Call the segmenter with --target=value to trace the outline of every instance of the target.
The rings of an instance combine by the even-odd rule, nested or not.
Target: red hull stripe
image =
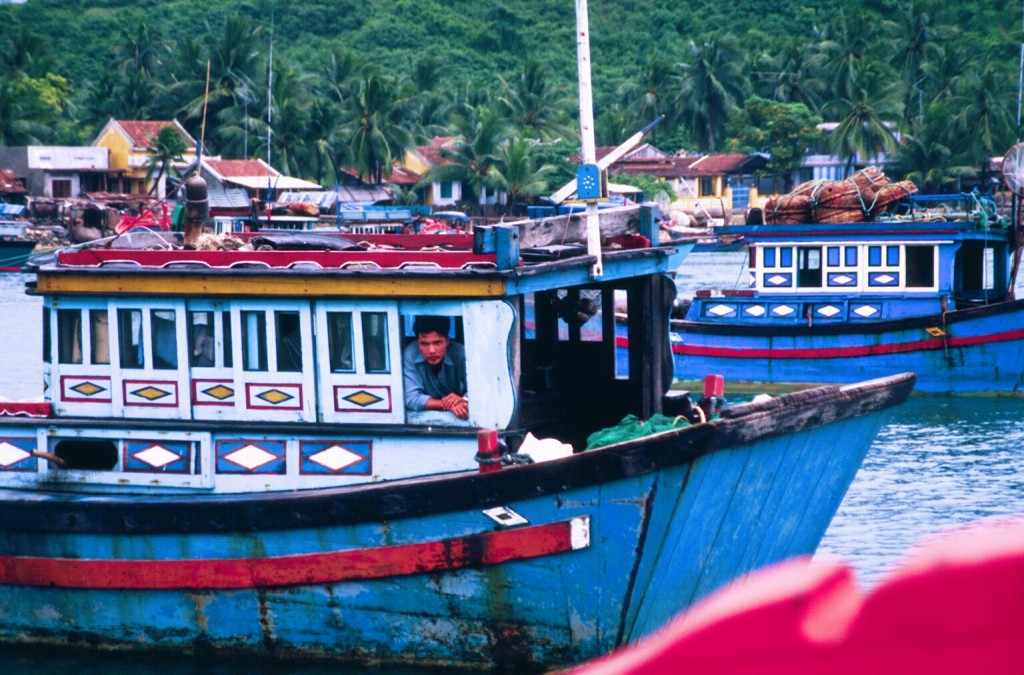
[[[89,589],[135,589],[139,590],[196,589],[238,589],[287,586],[373,579],[491,565],[571,551],[589,546],[589,519],[585,517],[549,524],[489,532],[430,542],[377,548],[248,559],[140,560],[110,560],[0,556],[0,584]]]
[[[693,356],[707,356],[741,358],[768,358],[805,359],[870,356],[945,349],[949,347],[961,347],[1015,340],[1024,338],[1024,330],[1016,330],[995,334],[965,337],[930,338],[914,341],[886,344],[853,346],[853,347],[782,349],[778,348],[762,349],[750,349],[672,344],[672,353]]]

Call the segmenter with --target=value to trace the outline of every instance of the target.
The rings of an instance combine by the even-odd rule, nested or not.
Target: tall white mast
[[[596,164],[596,152],[594,134],[594,122],[592,94],[588,13],[586,0],[576,0],[579,99],[582,160],[583,164]],[[595,262],[591,269],[592,276],[597,277],[602,276],[603,272],[601,253],[601,240],[597,202],[589,202],[587,206],[587,242],[588,254],[595,257]]]

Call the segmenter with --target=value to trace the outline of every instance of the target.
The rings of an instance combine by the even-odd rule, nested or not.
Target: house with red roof
[[[121,172],[119,182],[110,187],[111,191],[133,194],[147,194],[152,192],[159,198],[166,197],[167,173],[162,174],[156,187],[147,183],[147,173],[153,157],[153,141],[164,127],[170,126],[180,134],[187,149],[174,167],[180,172],[195,164],[197,142],[177,120],[118,120],[111,118],[93,141],[92,146],[107,148],[109,152],[109,169]]]

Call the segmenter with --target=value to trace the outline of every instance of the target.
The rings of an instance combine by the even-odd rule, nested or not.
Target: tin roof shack
[[[27,190],[21,180],[20,181],[12,170],[0,168],[0,203],[11,204],[24,205],[26,201]]]
[[[248,160],[238,159],[203,158],[199,173],[207,182],[208,187],[212,189],[223,189],[240,188],[245,190],[250,199],[258,199],[262,201],[273,201],[281,192],[322,190],[321,186],[310,181],[283,175],[264,161],[259,159]]]
[[[118,120],[111,118],[92,143],[93,147],[109,149],[111,168],[121,170],[123,178],[118,184],[109,186],[111,191],[133,194],[149,194],[153,186],[147,180],[148,165],[154,156],[152,151],[154,140],[164,127],[171,126],[179,133],[186,148],[174,166],[180,172],[196,162],[196,141],[177,120],[150,121],[146,120]],[[163,172],[153,194],[163,199],[167,192],[167,173]]]
[[[27,190],[28,195],[59,200],[77,197],[86,192],[107,190],[108,178],[117,176],[118,170],[110,168],[108,148],[102,147],[72,146],[33,146],[0,147],[0,165],[11,171]]]

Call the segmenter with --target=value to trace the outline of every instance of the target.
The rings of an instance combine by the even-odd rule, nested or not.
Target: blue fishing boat
[[[30,223],[26,221],[16,220],[0,220],[0,272],[13,271],[21,271],[36,247],[36,242],[27,236],[26,231]]]
[[[332,660],[347,663],[479,668],[548,668],[580,662],[647,635],[690,603],[747,571],[815,549],[881,424],[913,387],[913,375],[822,388],[729,408],[673,392],[668,323],[674,288],[671,276],[692,244],[652,245],[657,227],[653,208],[602,211],[601,276],[580,237],[585,216],[481,227],[469,235],[366,235],[357,242],[335,235],[237,233],[213,249],[191,218],[186,232],[132,232],[58,252],[38,265],[27,290],[42,297],[44,399],[0,404],[0,644]],[[402,355],[419,347],[415,317],[446,317],[449,341],[465,345],[465,409],[419,410],[410,405]],[[631,344],[625,367],[616,365],[615,304],[628,306]],[[202,178],[187,183],[190,215],[203,212]],[[591,434],[612,429],[603,447]]]
[[[722,233],[742,237],[748,248],[749,287],[738,289],[703,289],[696,292],[681,319],[671,321],[677,376],[685,381],[701,379],[707,371],[724,375],[734,391],[793,387],[825,382],[850,382],[910,370],[918,375],[917,391],[946,394],[1017,395],[1024,391],[1024,302],[1012,295],[1017,265],[1016,231],[992,201],[973,194],[907,195],[867,221],[858,207],[855,218],[845,219],[834,213],[827,222],[800,221],[720,227]]]

